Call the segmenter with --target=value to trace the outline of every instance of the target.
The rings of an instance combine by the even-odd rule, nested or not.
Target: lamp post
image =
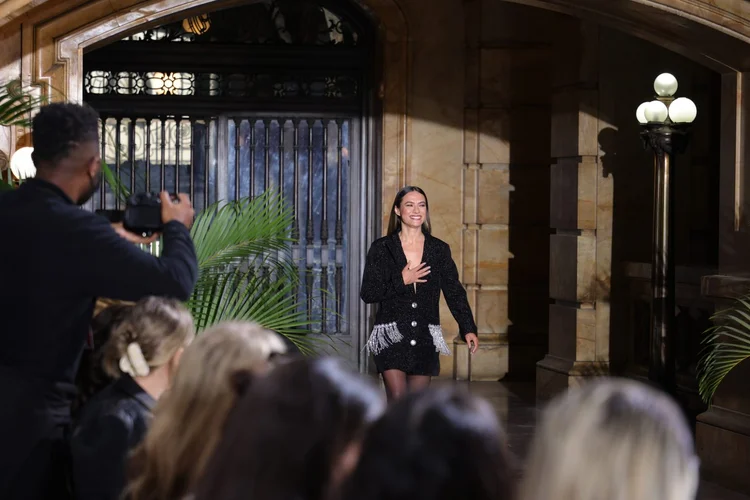
[[[674,98],[678,85],[676,78],[668,73],[662,73],[654,81],[655,98],[651,101],[642,103],[637,109],[636,116],[642,127],[641,137],[645,148],[650,148],[654,154],[654,190],[653,213],[651,328],[649,340],[649,379],[663,387],[667,392],[675,393],[675,281],[673,252],[674,184],[674,156],[685,151],[688,142],[690,125],[698,114],[695,104],[688,98]]]

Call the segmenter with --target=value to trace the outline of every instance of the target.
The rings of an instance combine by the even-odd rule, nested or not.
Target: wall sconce
[[[10,170],[15,177],[21,181],[34,177],[36,173],[36,168],[33,162],[31,155],[34,149],[33,147],[22,147],[15,152],[11,157],[10,162]]]
[[[184,19],[182,25],[183,28],[186,32],[195,34],[196,35],[201,35],[206,33],[210,29],[211,25],[211,20],[209,14],[203,14]]]

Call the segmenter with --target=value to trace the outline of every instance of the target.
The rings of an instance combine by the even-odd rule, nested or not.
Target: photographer
[[[17,189],[0,194],[0,260],[3,264],[0,293],[0,498],[10,500],[18,498],[29,499],[66,498],[67,446],[65,439],[70,419],[70,405],[75,396],[74,378],[82,351],[90,333],[90,325],[96,297],[135,301],[147,295],[165,296],[185,300],[191,295],[198,273],[196,254],[189,232],[195,214],[187,196],[181,195],[175,204],[166,192],[161,194],[163,252],[159,258],[146,253],[132,243],[148,241],[112,225],[106,219],[79,208],[99,189],[101,178],[98,114],[88,106],[56,103],[43,107],[33,120],[34,160],[38,175]]]

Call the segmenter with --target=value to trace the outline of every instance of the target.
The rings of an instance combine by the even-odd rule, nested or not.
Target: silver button
[[[416,308],[415,309],[417,308],[417,304],[418,303],[414,302],[411,304],[412,308]]]
[[[412,346],[415,346],[417,342],[415,341],[417,340],[411,340],[410,343]]]
[[[416,321],[412,321],[411,324],[412,327],[416,327],[417,326],[417,322]]]

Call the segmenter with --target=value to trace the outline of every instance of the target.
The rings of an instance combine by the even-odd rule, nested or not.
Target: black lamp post
[[[675,283],[673,249],[674,235],[674,159],[677,154],[684,152],[688,141],[690,124],[694,121],[697,111],[695,104],[688,98],[674,98],[678,85],[676,78],[668,73],[663,73],[654,80],[655,100],[643,103],[637,108],[636,116],[643,129],[641,135],[644,145],[654,152],[654,190],[652,258],[652,294],[649,369],[649,379],[663,387],[667,392],[675,393]]]

